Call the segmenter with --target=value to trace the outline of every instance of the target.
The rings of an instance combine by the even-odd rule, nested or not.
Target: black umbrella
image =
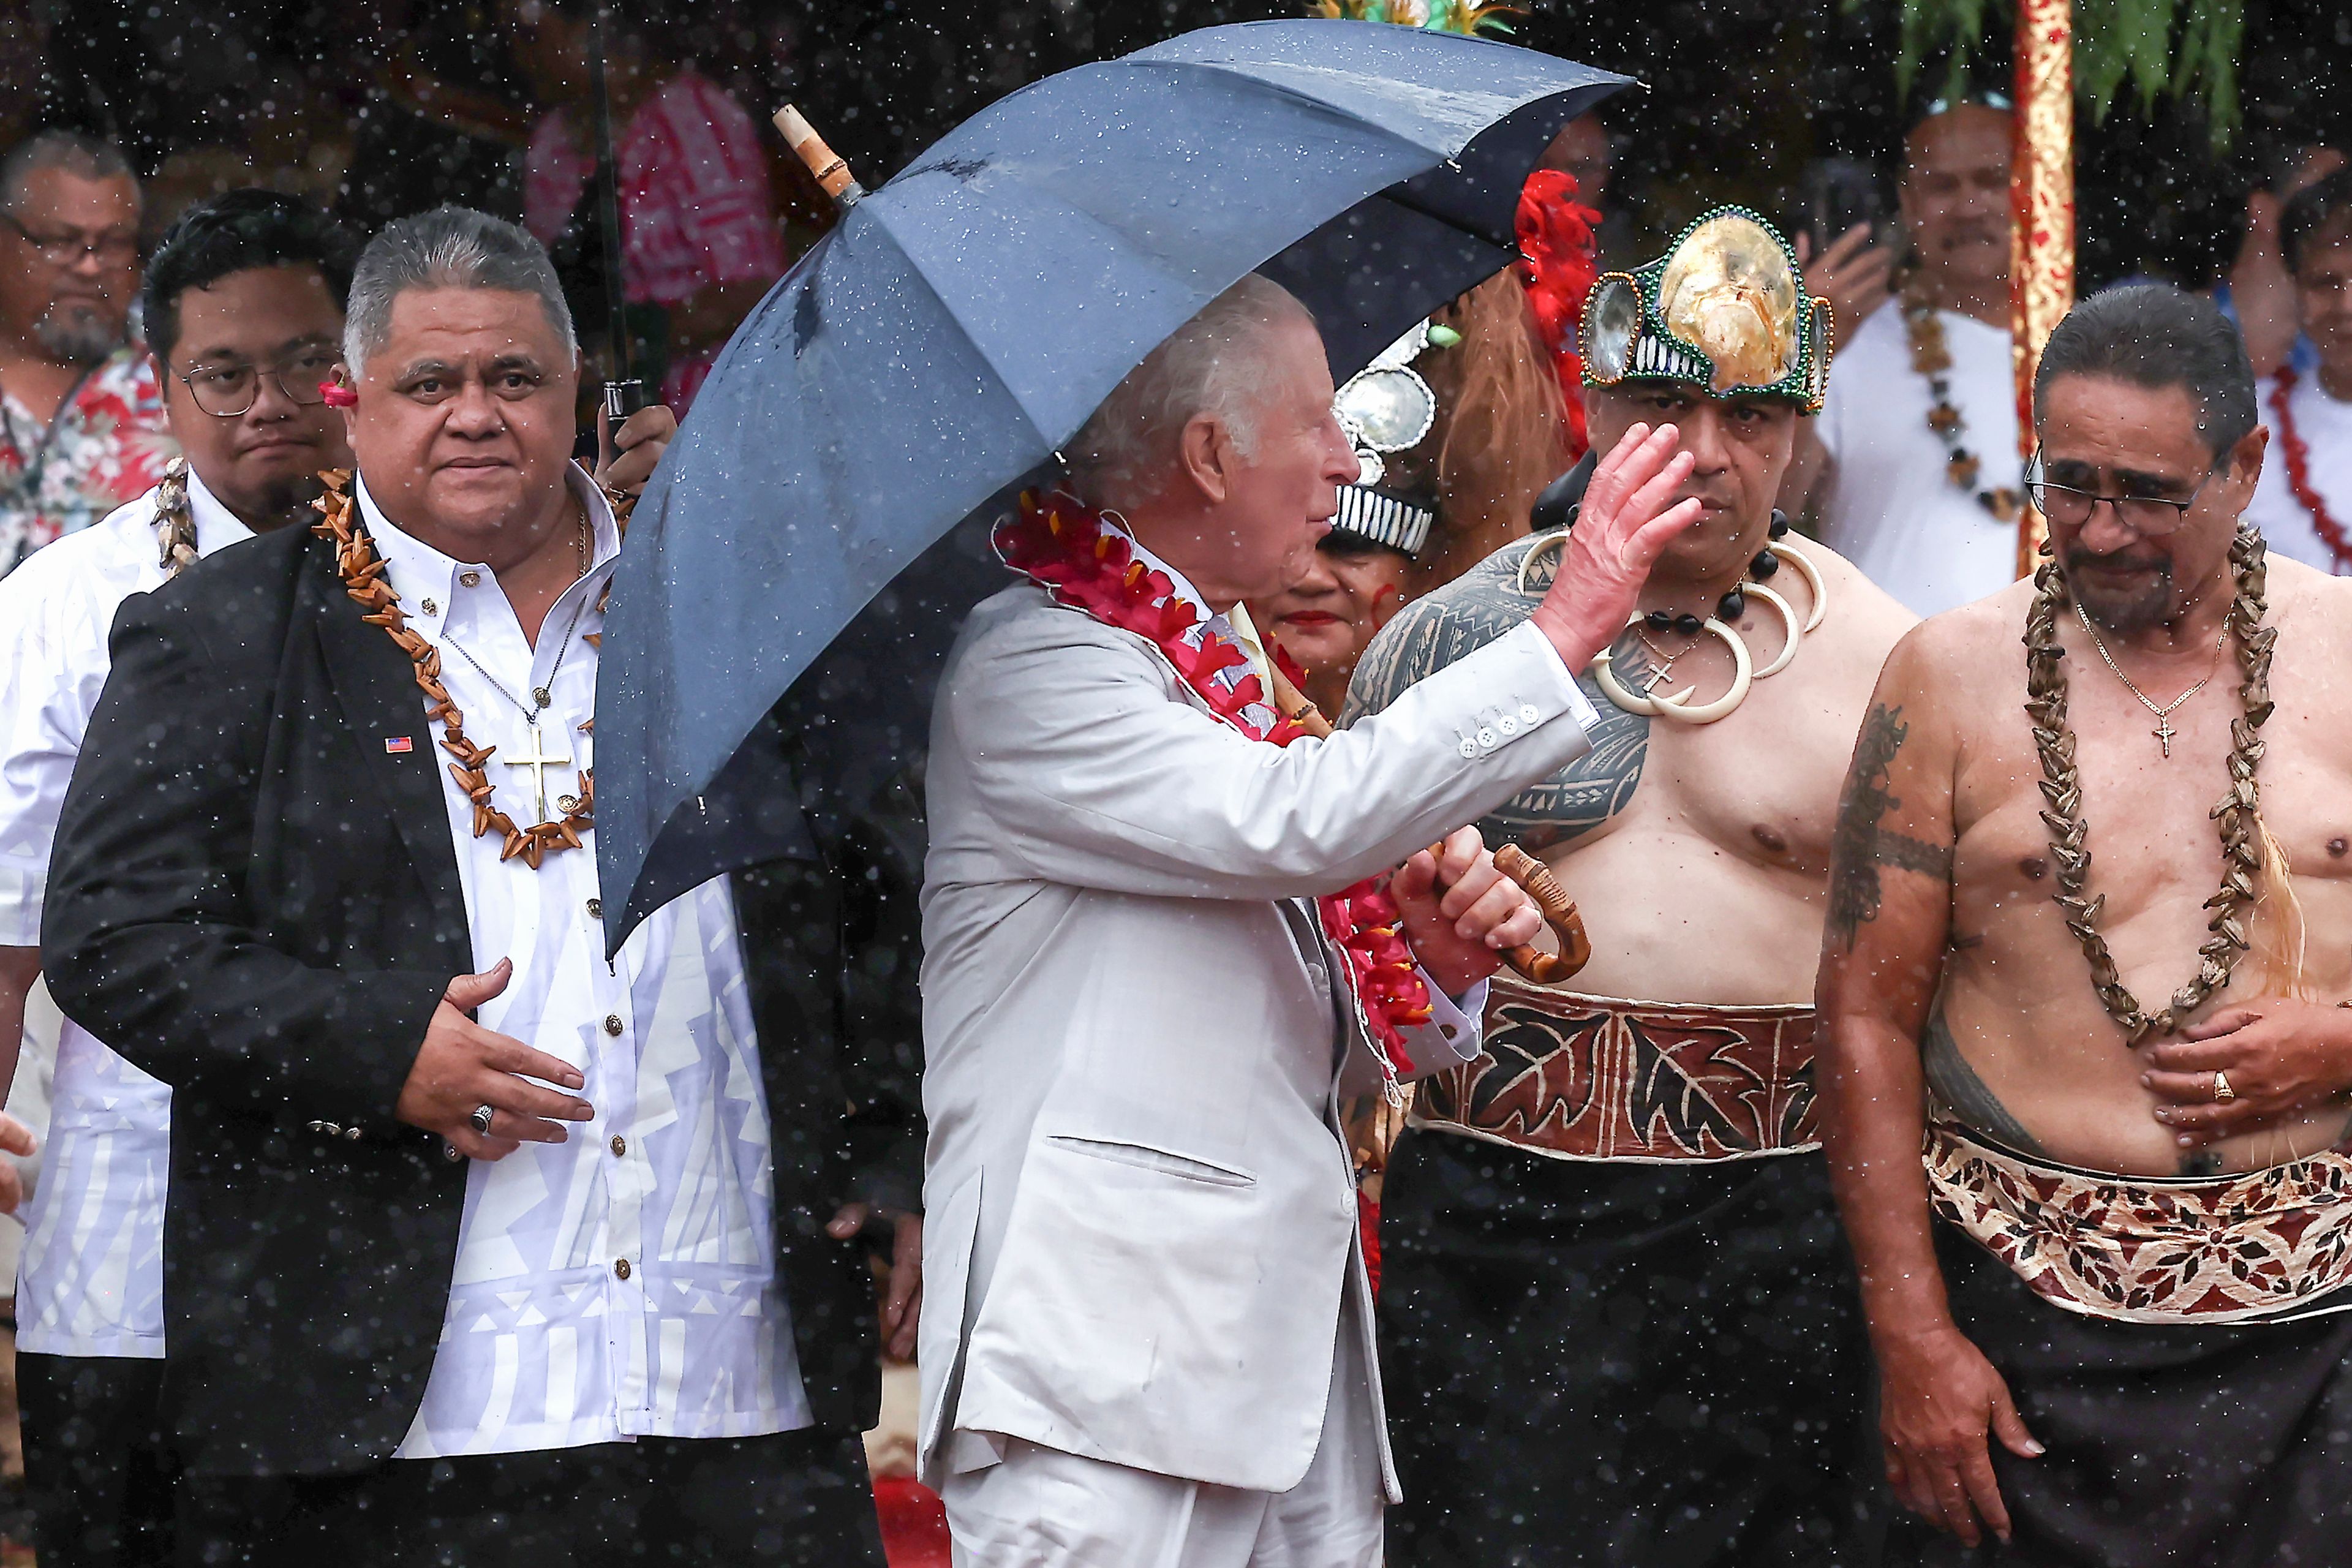
[[[597,847],[604,887],[610,944],[666,900],[709,876],[805,846],[799,790],[771,710],[823,655],[833,677],[813,749],[814,764],[860,789],[922,741],[929,668],[961,608],[999,582],[975,537],[1011,490],[1042,469],[1130,368],[1213,298],[1254,269],[1282,282],[1317,314],[1338,376],[1358,370],[1416,319],[1515,260],[1518,190],[1535,158],[1561,126],[1625,84],[1626,79],[1500,43],[1391,26],[1306,19],[1216,27],[1033,84],[977,115],[845,215],[736,332],[636,511],[614,591],[598,701]]]

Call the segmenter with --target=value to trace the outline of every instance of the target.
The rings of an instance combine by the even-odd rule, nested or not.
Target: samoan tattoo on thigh
[[[1379,633],[1358,663],[1341,723],[1384,710],[1413,683],[1503,636],[1526,620],[1549,583],[1550,569],[1540,563],[1530,573],[1527,592],[1518,588],[1519,567],[1536,541],[1528,539],[1505,547],[1450,584],[1407,605]],[[1651,720],[1615,707],[1586,674],[1579,673],[1580,686],[1601,717],[1591,733],[1591,750],[1544,782],[1516,796],[1477,825],[1490,846],[1513,841],[1532,853],[1573,840],[1601,826],[1631,805],[1645,763]],[[1638,640],[1628,636],[1612,653],[1622,676],[1638,683],[1647,668]]]

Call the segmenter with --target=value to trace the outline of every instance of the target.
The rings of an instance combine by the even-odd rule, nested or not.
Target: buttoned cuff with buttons
[[[1574,719],[1580,731],[1589,731],[1599,722],[1599,716],[1550,641],[1533,623],[1523,623],[1492,646],[1497,665],[1524,664],[1536,678],[1515,682],[1530,689],[1498,691],[1496,700],[1482,705],[1468,718],[1475,729],[1465,724],[1456,745],[1461,758],[1475,761],[1544,726],[1548,720],[1564,713]]]

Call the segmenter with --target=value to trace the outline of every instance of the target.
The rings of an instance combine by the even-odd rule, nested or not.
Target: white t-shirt
[[[1833,462],[1822,521],[1823,542],[1916,614],[1927,617],[2006,588],[2016,577],[2017,527],[2000,521],[1948,478],[1948,450],[1927,420],[1935,402],[1927,377],[1913,368],[1900,302],[1890,300],[1871,314],[1835,354],[1817,433]],[[1942,310],[1951,400],[1964,422],[1959,444],[1979,458],[1979,489],[2021,489],[2023,464],[2018,453],[2011,335],[1970,318]]]
[[[2338,561],[2316,531],[2311,512],[2295,497],[2289,486],[2284,441],[2273,409],[2275,378],[2263,378],[2258,384],[2258,408],[2271,435],[2257,488],[2243,517],[2261,531],[2271,552],[2336,574],[2352,574],[2352,562]],[[2308,479],[2331,517],[2352,535],[2352,405],[2327,395],[2314,374],[2298,377],[2287,402],[2296,433],[2307,449]]]

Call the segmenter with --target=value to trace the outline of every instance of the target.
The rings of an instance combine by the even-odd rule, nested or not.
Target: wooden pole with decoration
[[[2017,0],[2011,289],[2013,356],[2020,456],[2030,460],[2035,445],[2032,389],[2041,353],[2052,331],[2074,303],[2075,262],[2074,168],[2074,35],[2072,0]],[[2046,533],[2043,519],[2029,502],[2019,512],[2018,575],[2031,574]]]

